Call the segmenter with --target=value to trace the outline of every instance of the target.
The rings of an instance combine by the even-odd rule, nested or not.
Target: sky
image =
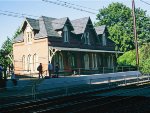
[[[41,16],[46,16],[50,17],[57,18],[69,17],[70,20],[72,20],[85,17],[90,17],[94,23],[96,20],[96,14],[98,14],[98,10],[103,8],[106,7],[113,2],[118,2],[122,3],[127,6],[131,8],[132,4],[132,0],[59,0],[48,0],[51,1],[56,2],[65,1],[73,4],[82,6],[94,9],[96,10],[85,9],[95,14],[93,14],[86,12],[73,9],[51,3],[45,2],[41,0],[0,0],[0,47],[1,47],[4,41],[9,37],[11,38],[14,34],[18,27],[22,25],[23,21],[26,20],[22,17],[19,17],[9,16],[7,11],[17,13],[19,13],[19,16],[21,16],[21,14],[28,14],[28,17],[37,19],[38,18]],[[140,0],[135,0],[135,6],[136,8],[140,7],[141,9],[146,10],[148,15],[150,15],[150,5],[146,4]],[[149,3],[150,3],[150,1],[148,0],[142,0]],[[3,15],[6,14],[8,14],[7,15]]]

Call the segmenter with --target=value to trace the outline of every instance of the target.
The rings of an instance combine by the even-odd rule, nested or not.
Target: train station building
[[[74,69],[84,69],[84,71],[97,71],[101,67],[113,68],[116,64],[116,54],[121,52],[115,51],[115,44],[112,40],[108,38],[109,34],[107,27],[105,25],[94,27],[90,18],[91,17],[87,17],[74,20],[71,20],[67,17],[58,19],[49,17],[42,16],[37,19],[27,18],[26,17],[21,27],[21,33],[14,41],[13,47],[14,65],[15,73],[24,74],[37,73],[37,67],[41,62],[44,69],[42,70],[47,70],[48,66],[48,60],[55,66],[57,62],[60,67],[60,72],[70,72]]]

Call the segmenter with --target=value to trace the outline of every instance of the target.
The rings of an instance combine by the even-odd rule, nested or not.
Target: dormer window
[[[82,35],[84,35],[84,43],[90,45],[89,34],[89,32],[86,32]]]
[[[32,32],[26,32],[26,41],[27,43],[31,42],[33,37]]]
[[[69,42],[69,31],[67,27],[68,26],[64,26],[64,30],[63,28],[64,34],[64,42]]]
[[[106,46],[106,35],[107,34],[103,33],[102,38],[102,42],[103,46]]]

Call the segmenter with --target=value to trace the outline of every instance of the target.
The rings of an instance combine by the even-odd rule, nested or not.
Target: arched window
[[[85,69],[89,69],[89,55],[87,53],[84,57],[84,59]]]
[[[31,71],[31,55],[28,55],[27,60],[27,70],[30,71]]]
[[[92,68],[95,69],[97,68],[97,55],[96,54],[92,54]]]
[[[69,34],[70,36],[67,26],[64,26],[63,33],[64,31],[64,42],[69,42]]]
[[[84,36],[84,40],[85,42],[83,43],[90,45],[90,38],[89,40],[90,36],[89,38],[89,32],[86,32],[82,35]]]
[[[101,67],[102,64],[102,60],[100,55],[99,57],[99,64]]]
[[[61,71],[62,70],[64,69],[63,60],[63,55],[60,53],[56,53],[55,58],[55,64],[58,63]]]
[[[103,32],[102,39],[103,46],[106,46],[106,34],[104,33]]]
[[[37,55],[35,53],[33,56],[33,71],[36,71],[37,69]]]
[[[73,54],[69,54],[68,56],[69,56],[68,60],[71,67],[75,67],[75,56],[74,58]]]
[[[108,56],[107,60],[108,66],[108,68],[111,68],[111,56]]]
[[[22,69],[25,70],[25,55],[23,55],[22,60]]]
[[[114,67],[114,56],[112,54],[111,59],[111,67]]]

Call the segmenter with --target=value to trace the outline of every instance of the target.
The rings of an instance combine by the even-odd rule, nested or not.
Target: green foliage
[[[136,54],[135,50],[131,50],[131,51],[126,52],[121,56],[117,59],[118,64],[121,66],[136,66]]]
[[[8,55],[12,53],[12,40],[8,37],[7,36],[7,40],[4,42],[0,51],[0,64],[2,64],[6,67],[9,66],[7,65],[12,63],[12,62],[8,56]]]
[[[115,47],[121,51],[125,52],[131,50],[135,49],[134,44],[133,26],[133,23],[132,10],[128,7],[124,5],[121,3],[112,3],[106,8],[101,9],[97,15],[97,20],[99,20],[96,24],[95,22],[95,26],[103,25],[107,25],[110,36],[108,37],[111,39],[115,42],[117,47]],[[146,11],[142,11],[144,10],[138,8],[135,12],[136,14],[136,21],[137,27],[138,41],[140,45],[145,42],[148,42],[150,39],[150,33],[149,31],[150,27],[150,23],[149,25],[150,18],[146,16]]]
[[[139,49],[139,65],[141,72],[146,73],[150,73],[150,43],[144,43],[146,44],[140,46],[142,47]],[[127,66],[125,65],[132,66],[136,66],[136,54],[135,50],[131,50],[131,51],[126,52],[121,56],[117,59],[118,64],[122,66]]]
[[[144,73],[150,73],[150,43],[146,43],[143,45],[142,46],[140,49],[140,63],[141,71]]]
[[[6,67],[10,64],[12,64],[12,58],[11,60],[12,56],[13,46],[13,41],[20,33],[19,27],[14,34],[15,35],[11,37],[14,37],[12,38],[7,37],[6,41],[2,44],[2,46],[0,50],[0,64],[1,64],[5,65],[3,66]]]

